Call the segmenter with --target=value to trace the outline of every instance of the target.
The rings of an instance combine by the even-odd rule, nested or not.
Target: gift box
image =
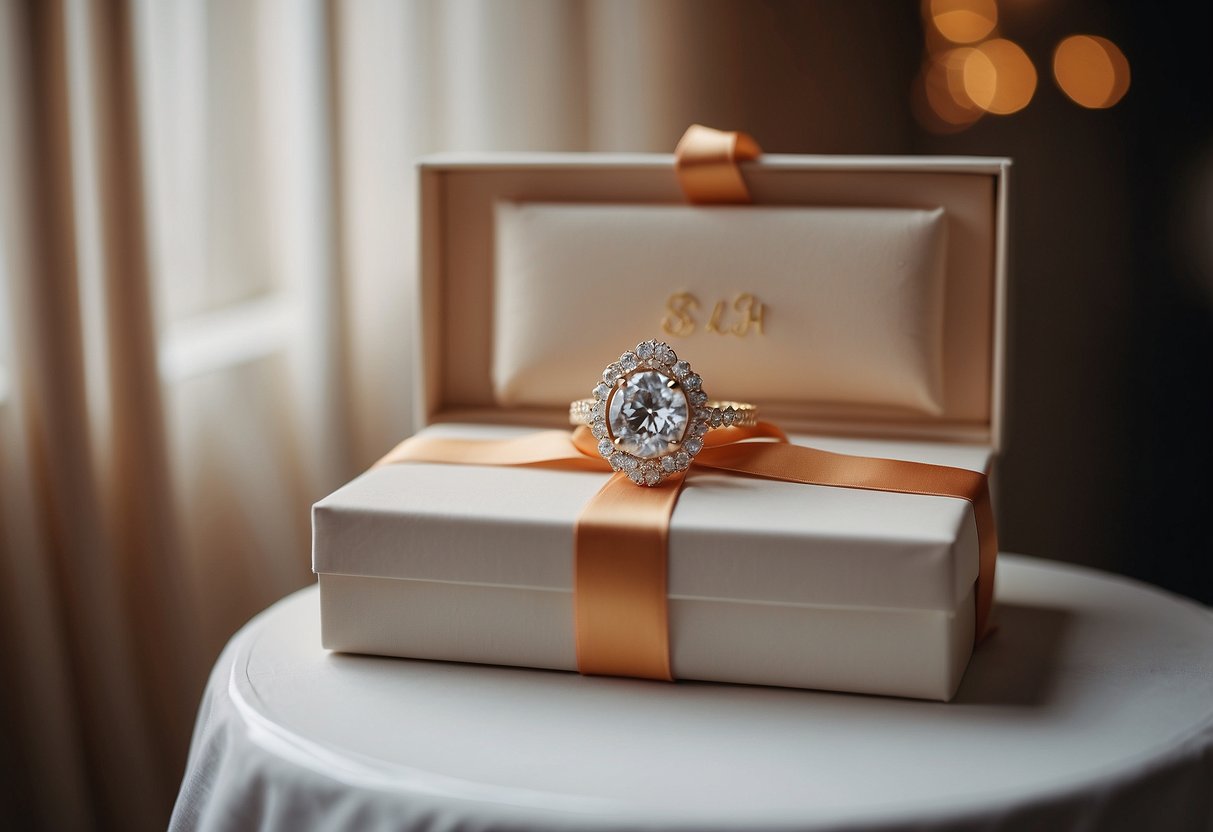
[[[431,157],[420,162],[421,252],[417,399],[422,440],[448,439],[467,448],[567,425],[570,401],[591,395],[604,366],[645,338],[660,338],[692,362],[712,396],[751,401],[798,444],[835,452],[988,472],[1000,444],[1007,161],[1002,159],[767,156],[739,166],[751,200],[749,205],[687,205],[671,156],[639,154],[496,154]],[[982,568],[974,503],[952,496],[789,482],[693,464],[664,531],[668,571],[664,592],[670,674],[679,679],[751,683],[949,700],[957,689],[979,630],[977,598],[993,576]],[[579,517],[612,474],[600,459],[597,464],[503,465],[473,456],[456,461],[416,459],[374,467],[313,507],[313,568],[319,577],[323,646],[349,652],[569,670],[579,668],[575,558]]]

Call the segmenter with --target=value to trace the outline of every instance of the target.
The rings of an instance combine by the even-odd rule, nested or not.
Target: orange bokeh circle
[[[988,36],[994,29],[997,24],[998,12],[995,0],[930,0],[928,8],[931,21],[937,31],[950,41],[963,44],[976,42]]]
[[[1113,106],[1127,93],[1130,83],[1130,71],[1128,62],[1123,53],[1113,42],[1101,37],[1086,35],[1073,35],[1062,40],[1055,50],[1053,58],[1053,73],[1059,88],[1076,103],[1086,108],[1099,109]]]
[[[1037,73],[1030,59],[1021,47],[1007,39],[995,39],[979,44],[966,52],[963,69],[963,92],[973,104],[983,110],[998,115],[1012,114],[1026,107],[1033,97],[1037,83]]]

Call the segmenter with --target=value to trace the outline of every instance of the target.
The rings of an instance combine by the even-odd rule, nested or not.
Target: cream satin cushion
[[[831,208],[827,207],[562,204],[500,202],[496,206],[495,317],[493,379],[499,404],[557,406],[589,394],[603,368],[637,341],[655,337],[666,340],[702,374],[711,397],[763,402],[838,403],[884,406],[935,414],[941,411],[945,215],[943,209]]]

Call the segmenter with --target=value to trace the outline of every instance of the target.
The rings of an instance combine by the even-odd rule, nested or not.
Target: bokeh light
[[[963,71],[967,54],[973,51],[971,47],[958,47],[933,55],[924,63],[915,85],[913,107],[919,122],[934,133],[954,133],[969,127],[984,115],[985,111],[973,103],[964,91]]]
[[[995,39],[979,44],[966,52],[963,68],[963,92],[974,105],[993,114],[1006,115],[1022,110],[1031,101],[1037,85],[1037,73],[1030,59],[1021,47],[1007,39]]]
[[[1053,71],[1056,82],[1063,92],[1080,106],[1093,109],[1107,108],[1116,104],[1128,90],[1130,82],[1129,64],[1123,53],[1113,42],[1101,37],[1086,35],[1075,35],[1066,38],[1057,45],[1053,58]]]
[[[977,42],[986,37],[994,30],[998,20],[998,13],[995,0],[930,0],[929,8],[930,18],[936,30],[951,42],[964,44]]]

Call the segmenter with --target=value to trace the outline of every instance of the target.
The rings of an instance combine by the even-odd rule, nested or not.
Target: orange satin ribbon
[[[616,472],[582,510],[575,532],[575,619],[579,668],[582,673],[672,680],[669,652],[666,557],[669,522],[684,480],[678,476],[655,488],[637,486]],[[736,427],[712,431],[694,465],[769,479],[817,485],[961,498],[973,504],[979,544],[979,571],[976,596],[976,635],[980,640],[989,630],[997,546],[995,526],[986,475],[968,470],[928,464],[839,454],[790,444],[781,430],[766,422],[753,427]],[[571,470],[609,471],[588,428],[580,427],[571,433],[547,430],[508,440],[477,440],[417,437],[404,441],[375,465],[413,462],[544,467]]]
[[[675,170],[686,198],[693,203],[747,203],[751,200],[748,189],[737,162],[756,159],[761,153],[759,146],[747,133],[727,132],[695,124],[687,129],[675,148]]]

